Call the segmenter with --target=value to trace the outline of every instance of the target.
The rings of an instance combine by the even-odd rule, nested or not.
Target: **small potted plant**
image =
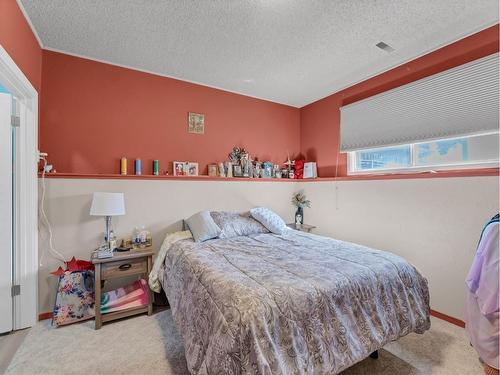
[[[311,207],[311,201],[307,199],[305,194],[302,189],[300,191],[294,194],[293,193],[292,200],[291,200],[293,207],[294,205],[297,209],[295,215],[295,224],[298,225],[298,224],[302,225],[304,221],[304,214],[303,209],[306,207]]]

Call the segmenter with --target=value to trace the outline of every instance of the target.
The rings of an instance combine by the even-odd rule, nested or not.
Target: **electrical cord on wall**
[[[49,241],[49,251],[53,257],[62,262],[63,263],[67,263],[64,257],[61,253],[56,250],[53,244],[53,235],[52,228],[45,211],[45,196],[46,190],[45,181],[45,177],[47,162],[46,154],[39,153],[40,160],[43,160],[42,181],[42,191],[40,207],[40,211],[42,219],[47,228],[49,236],[48,243]],[[42,261],[44,253],[43,252],[40,261],[40,266],[42,265]]]

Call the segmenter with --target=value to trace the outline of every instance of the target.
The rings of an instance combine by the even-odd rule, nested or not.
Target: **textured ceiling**
[[[44,48],[67,53],[172,77],[268,100],[300,107],[383,71],[498,22],[498,0],[231,0],[162,0],[20,0]],[[388,53],[374,46],[381,40],[395,48],[394,52]]]

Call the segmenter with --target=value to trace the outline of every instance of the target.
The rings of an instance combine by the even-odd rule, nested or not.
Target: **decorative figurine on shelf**
[[[249,171],[249,177],[252,178],[253,178],[253,164],[251,160],[249,162],[249,167],[248,165]]]
[[[247,151],[243,148],[242,148],[235,146],[231,152],[228,155],[229,160],[234,164],[240,164],[240,161],[241,159],[244,154],[248,154]]]
[[[243,148],[238,147],[234,147],[232,151],[228,155],[229,161],[226,165],[226,169],[227,177],[248,177],[246,178],[256,177],[256,173],[253,164],[254,162],[247,151]],[[232,175],[230,175],[229,169],[233,170],[232,171]]]
[[[251,177],[251,170],[252,170],[251,166],[251,162],[249,159],[249,154],[246,152],[241,155],[240,162],[242,169],[243,178],[244,177]]]
[[[226,177],[226,167],[225,169],[224,164],[223,162],[219,162],[218,165],[218,173],[219,177]]]
[[[303,224],[304,220],[304,214],[303,209],[306,207],[311,207],[311,201],[307,199],[305,194],[304,194],[303,190],[300,190],[300,191],[294,194],[291,201],[292,205],[296,207],[297,209],[296,213],[295,214],[295,224]]]
[[[297,179],[302,179],[303,177],[304,164],[304,160],[295,160],[294,167],[294,178]]]
[[[275,178],[281,178],[281,171],[280,166],[276,164],[276,165],[273,166],[272,177]]]
[[[232,178],[233,176],[233,166],[232,162],[225,162],[225,167],[226,177]]]
[[[253,177],[256,178],[260,178],[261,170],[261,163],[257,161],[255,161],[255,165],[253,169]]]
[[[235,146],[232,150],[228,155],[228,157],[230,161],[232,173],[231,177],[243,177],[243,170],[242,161],[243,155],[247,154],[246,149]],[[230,177],[229,174],[228,172],[228,177]]]
[[[286,166],[287,170],[287,177],[292,179],[295,177],[294,170],[295,161],[292,161],[289,156],[289,154],[287,154],[287,161],[283,164]]]

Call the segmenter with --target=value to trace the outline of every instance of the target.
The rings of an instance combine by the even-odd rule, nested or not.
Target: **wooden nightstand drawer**
[[[148,266],[147,259],[143,258],[137,259],[127,259],[118,261],[114,261],[109,263],[103,263],[101,271],[101,278],[105,280],[105,279],[109,279],[122,277],[132,275],[140,274],[144,274],[148,272]]]
[[[152,268],[152,262],[153,250],[150,246],[146,248],[139,250],[124,252],[115,252],[112,257],[99,259],[94,255],[92,258],[92,262],[95,266],[95,329],[100,329],[102,325],[103,321],[110,321],[133,315],[144,313],[152,314],[152,291],[148,290],[149,300],[147,305],[133,307],[118,311],[103,313],[101,311],[102,285],[104,280],[115,279],[136,275],[140,275],[147,280]]]

